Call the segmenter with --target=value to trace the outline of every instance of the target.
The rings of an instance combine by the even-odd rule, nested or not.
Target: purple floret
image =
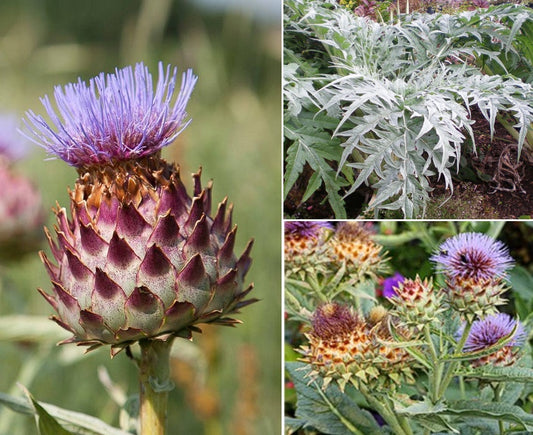
[[[397,295],[395,288],[398,288],[399,284],[401,284],[406,278],[397,271],[392,277],[389,277],[383,280],[382,287],[382,296],[386,298],[390,298]]]
[[[518,320],[511,318],[508,314],[502,313],[497,314],[485,317],[484,319],[474,321],[463,349],[465,352],[469,352],[481,350],[496,344],[499,340],[511,333],[517,324],[517,328],[513,337],[505,346],[510,347],[523,345],[527,336],[526,332],[522,324]],[[464,332],[464,324],[457,332],[455,337],[458,341]]]
[[[307,238],[311,238],[316,239],[319,235],[322,228],[333,229],[333,226],[329,222],[319,221],[285,221],[285,234],[297,235],[301,237]]]
[[[463,233],[449,239],[442,243],[437,253],[431,257],[431,260],[437,264],[437,269],[444,272],[448,276],[455,278],[491,279],[504,277],[508,268],[512,267],[513,261],[512,257],[509,255],[507,247],[501,242],[481,233]]]
[[[181,87],[174,101],[177,70],[169,65],[165,69],[160,61],[158,80],[154,91],[152,77],[147,67],[142,63],[115,70],[114,74],[101,74],[89,80],[89,85],[80,79],[75,83],[55,87],[54,94],[57,111],[53,108],[48,95],[40,99],[51,121],[47,123],[41,115],[37,115],[32,111],[27,112],[25,121],[29,138],[52,154],[77,167],[89,165],[105,164],[109,162],[141,158],[155,153],[172,142],[191,121],[185,121],[187,114],[185,109],[197,79],[190,69],[182,75]]]

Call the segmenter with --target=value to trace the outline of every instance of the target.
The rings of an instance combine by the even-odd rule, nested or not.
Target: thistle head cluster
[[[506,338],[508,339],[502,347],[498,348],[493,352],[471,361],[472,366],[477,367],[486,365],[501,366],[508,366],[514,364],[520,356],[520,349],[528,336],[521,322],[505,313],[498,313],[473,322],[463,349],[464,352],[472,352],[481,351],[495,345],[501,340]],[[465,326],[464,323],[454,336],[458,341],[463,334]]]
[[[323,390],[334,380],[343,391],[348,381],[357,387],[361,383],[368,387],[380,390],[393,388],[405,381],[412,381],[411,357],[405,350],[395,346],[389,327],[389,315],[374,315],[370,319],[356,314],[348,307],[334,303],[327,303],[317,308],[313,317],[311,332],[306,335],[309,341],[307,346],[302,346],[303,360],[312,366],[309,376],[313,379],[321,378]],[[406,334],[406,332],[398,329],[399,334]]]
[[[504,280],[507,270],[512,266],[513,261],[503,243],[481,233],[462,233],[445,241],[440,247],[437,253],[432,256],[431,260],[436,263],[437,270],[443,273],[446,277],[448,290],[448,300],[451,305],[471,320],[496,312],[496,306],[506,303],[502,296],[506,289]]]
[[[154,91],[151,74],[142,63],[107,75],[101,74],[86,83],[80,81],[55,90],[58,115],[47,97],[41,99],[51,120],[50,125],[40,116],[28,111],[26,123],[34,140],[50,152],[77,168],[79,176],[70,195],[70,219],[65,208],[56,208],[55,237],[46,230],[53,260],[43,253],[41,257],[52,282],[52,294],[39,290],[56,312],[55,321],[74,335],[66,341],[93,348],[110,343],[112,355],[134,342],[143,339],[164,340],[177,336],[188,337],[203,323],[234,325],[240,322],[227,316],[256,300],[246,298],[253,286],[245,286],[245,276],[251,264],[250,252],[252,245],[251,240],[239,257],[235,253],[236,228],[232,224],[232,208],[225,199],[219,204],[215,215],[211,214],[211,182],[202,187],[200,172],[193,174],[193,187],[191,197],[181,180],[178,166],[162,159],[159,151],[175,139],[187,124],[185,108],[197,78],[189,70],[183,76],[180,91],[175,98],[176,69],[159,65],[159,77]]]

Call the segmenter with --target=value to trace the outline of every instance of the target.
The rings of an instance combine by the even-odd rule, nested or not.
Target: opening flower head
[[[323,243],[328,230],[332,229],[332,225],[327,222],[315,221],[289,221],[285,222],[284,241],[284,249],[287,271],[296,272],[301,271],[302,267],[307,268],[311,265],[316,266],[317,262],[310,259],[323,247]]]
[[[155,153],[172,142],[187,125],[185,108],[197,79],[190,69],[182,75],[181,85],[177,98],[173,101],[176,88],[177,69],[159,63],[159,75],[154,92],[152,77],[147,67],[141,62],[134,67],[129,66],[122,69],[116,69],[114,74],[101,74],[89,80],[88,84],[80,79],[63,87],[57,86],[54,91],[57,113],[47,95],[40,99],[52,121],[48,124],[43,117],[30,110],[26,114],[25,124],[29,130],[27,137],[52,154],[77,167],[104,164],[109,162],[141,158]]]
[[[482,350],[495,344],[501,339],[511,334],[516,326],[516,331],[511,339],[504,347],[510,347],[521,346],[523,345],[527,335],[523,325],[517,320],[505,313],[499,313],[488,316],[483,319],[474,321],[463,349],[466,352],[470,352]],[[455,335],[458,341],[463,334],[465,325],[462,325]]]
[[[431,257],[431,260],[437,264],[437,268],[450,277],[455,278],[462,278],[480,280],[487,280],[505,276],[506,270],[512,266],[513,260],[509,254],[507,248],[502,242],[495,240],[489,236],[481,233],[462,233],[445,241],[440,246],[438,252]]]

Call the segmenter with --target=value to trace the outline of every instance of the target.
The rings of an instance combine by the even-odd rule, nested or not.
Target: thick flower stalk
[[[503,346],[491,353],[469,362],[473,367],[477,367],[485,365],[502,366],[508,366],[514,364],[520,356],[520,349],[528,336],[522,324],[517,320],[504,313],[498,313],[479,320],[474,321],[472,325],[463,347],[463,352],[471,352],[482,351],[495,345],[502,339],[510,337],[508,341]],[[463,336],[465,325],[462,325],[455,335],[457,341]]]
[[[17,130],[17,118],[12,115],[0,115],[0,185],[2,189],[0,196],[0,260],[7,261],[12,261],[29,252],[37,250],[42,238],[40,230],[44,220],[42,208],[41,196],[32,183],[25,177],[15,172],[12,167],[14,161],[23,157],[27,150],[26,144]]]
[[[102,74],[85,83],[81,81],[54,90],[58,116],[47,97],[41,99],[52,121],[50,125],[40,116],[28,111],[26,123],[34,140],[49,152],[76,167],[79,177],[70,193],[70,219],[65,208],[56,207],[57,222],[54,236],[46,231],[54,262],[42,253],[42,258],[52,282],[52,294],[39,290],[56,311],[55,321],[74,335],[63,343],[71,342],[92,348],[110,344],[112,355],[136,341],[142,342],[141,373],[148,380],[155,375],[144,364],[168,365],[168,346],[156,342],[170,343],[173,337],[190,337],[202,322],[233,325],[239,322],[227,316],[255,300],[244,300],[253,286],[244,287],[244,279],[250,265],[251,240],[240,257],[234,254],[236,229],[231,222],[231,208],[225,199],[219,204],[215,215],[211,217],[211,183],[202,188],[199,172],[193,175],[193,190],[191,198],[181,180],[178,166],[161,159],[160,149],[171,143],[188,123],[185,108],[197,79],[190,70],[183,74],[180,89],[176,98],[176,69],[159,65],[159,76],[154,91],[151,74],[142,63],[106,75]],[[150,384],[142,384],[141,400],[149,396]]]
[[[507,270],[513,265],[513,260],[504,244],[486,235],[479,233],[463,233],[445,241],[440,247],[437,253],[432,256],[431,260],[436,263],[436,268],[444,274],[447,280],[447,296],[450,304],[456,309],[464,314],[470,322],[476,317],[482,317],[496,312],[496,306],[505,303],[503,295],[507,289],[504,280]]]
[[[375,313],[368,319],[356,314],[348,307],[334,303],[328,303],[318,308],[314,314],[311,331],[307,336],[310,343],[302,348],[303,360],[313,367],[309,373],[310,379],[322,378],[322,388],[325,389],[334,380],[343,391],[348,381],[356,386],[381,391],[395,388],[403,382],[412,382],[412,359],[404,349],[396,346],[388,326],[388,315],[383,313],[376,317]],[[406,332],[398,328],[397,332],[402,335]]]

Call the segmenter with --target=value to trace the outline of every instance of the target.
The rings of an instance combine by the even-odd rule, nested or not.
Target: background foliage
[[[254,262],[248,278],[256,284],[255,296],[263,300],[239,315],[245,323],[236,329],[205,329],[192,346],[185,342],[175,344],[173,372],[177,388],[170,395],[168,433],[207,433],[262,434],[279,433],[280,421],[280,321],[279,194],[280,186],[278,150],[280,117],[279,2],[272,0],[243,8],[226,9],[209,5],[213,3],[176,0],[97,0],[89,2],[67,2],[56,0],[8,0],[0,2],[0,111],[15,111],[21,116],[28,108],[43,114],[38,98],[53,91],[53,86],[91,77],[142,60],[153,70],[159,60],[177,65],[180,71],[191,66],[199,77],[188,111],[194,122],[165,153],[167,157],[180,163],[186,184],[191,185],[188,175],[202,165],[204,180],[214,179],[214,200],[220,201],[226,194],[235,205],[234,220],[239,226],[237,249],[242,251],[248,238],[255,237]],[[136,369],[124,353],[111,360],[105,349],[84,356],[78,348],[55,347],[55,343],[65,336],[51,321],[29,323],[26,318],[6,317],[16,315],[50,315],[51,309],[37,292],[36,287],[49,288],[49,281],[36,254],[27,257],[23,263],[0,265],[0,348],[1,362],[0,391],[23,397],[15,382],[25,384],[36,399],[96,416],[115,426],[119,424],[119,409],[97,377],[99,367],[106,366],[114,383],[127,395],[137,394]],[[28,175],[41,190],[47,213],[57,200],[62,205],[68,205],[67,187],[74,184],[76,172],[61,161],[46,161],[43,150],[35,149],[30,158],[18,165],[18,169]],[[0,434],[15,435],[36,433],[33,419],[0,407]],[[48,226],[52,223],[52,214],[48,212]],[[113,390],[116,398],[121,399],[120,392]]]

